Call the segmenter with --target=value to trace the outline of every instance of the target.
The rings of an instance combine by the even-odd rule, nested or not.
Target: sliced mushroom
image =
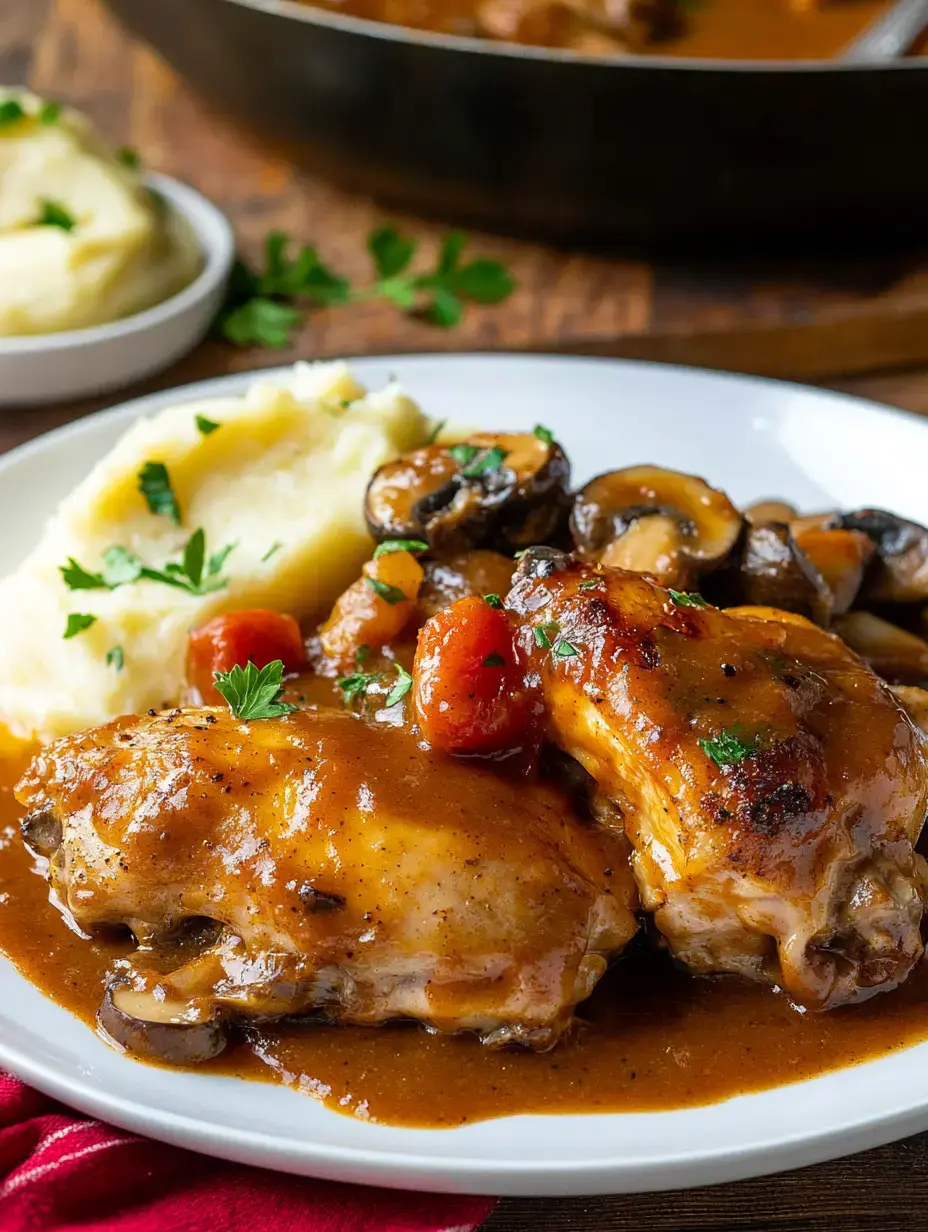
[[[440,550],[457,551],[473,547],[487,547],[510,552],[553,537],[564,517],[569,464],[561,446],[531,433],[477,433],[454,446],[426,446],[380,468],[370,482],[365,501],[365,517],[374,539],[417,538]]]
[[[678,589],[690,589],[700,575],[719,566],[728,557],[737,542],[742,526],[742,516],[725,495],[697,477],[652,466],[638,466],[604,474],[588,483],[576,497],[571,514],[571,530],[578,553],[583,559],[650,574],[660,583]]]
[[[795,507],[783,501],[775,499],[767,499],[755,502],[744,509],[744,516],[750,523],[758,525],[773,522],[780,522],[789,523],[799,515]]]
[[[787,525],[780,523],[747,526],[738,559],[719,581],[720,592],[718,598],[726,606],[742,605],[773,608],[801,615],[822,625],[827,625],[831,616],[832,595],[823,577],[813,563],[798,546]]]
[[[876,557],[867,573],[862,590],[862,598],[872,602],[913,602],[928,599],[928,528],[883,510],[865,509],[837,516],[834,524],[841,529],[858,531],[868,536],[876,546]]]
[[[511,586],[514,564],[512,558],[487,550],[475,550],[423,562],[425,576],[419,592],[418,607],[423,618],[427,618],[461,598],[473,595],[496,594],[504,598]]]
[[[928,735],[928,690],[915,686],[895,685],[890,687],[890,691],[911,720],[922,732]]]
[[[21,833],[25,842],[36,854],[49,858],[57,851],[61,844],[63,835],[62,823],[59,817],[49,808],[27,814],[20,822]]]
[[[813,565],[824,580],[831,594],[831,615],[841,615],[848,611],[854,603],[860,591],[867,567],[876,550],[873,541],[861,531],[823,528],[814,525],[803,528],[798,520],[789,526],[795,545]]]
[[[833,631],[879,675],[891,683],[902,684],[918,684],[928,680],[928,643],[921,638],[869,612],[855,611],[838,618],[833,625]]]
[[[124,984],[108,985],[97,1015],[98,1025],[107,1036],[134,1055],[176,1065],[199,1064],[220,1054],[226,1046],[227,1038],[224,1026],[217,1016],[192,1022],[189,1004],[159,999],[152,991],[137,991]]]

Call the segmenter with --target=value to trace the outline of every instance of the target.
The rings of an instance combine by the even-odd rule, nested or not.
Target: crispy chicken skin
[[[617,570],[595,570],[544,548],[525,556],[506,605],[518,620],[518,647],[543,692],[550,738],[579,761],[623,812],[640,897],[675,955],[697,972],[732,972],[783,986],[796,1004],[823,1009],[862,1000],[900,984],[921,954],[921,862],[913,850],[924,818],[928,786],[924,740],[882,683],[842,642],[800,618],[766,609],[728,610],[694,606],[641,576]]]
[[[318,1011],[333,1021],[370,1024],[407,1016],[443,1031],[471,1029],[493,1044],[518,1041],[541,1049],[553,1045],[613,957],[636,931],[636,898],[624,835],[576,820],[562,794],[424,751],[405,730],[366,724],[348,713],[309,709],[280,718],[242,723],[225,710],[194,709],[121,719],[53,744],[37,756],[16,792],[29,811],[24,832],[46,837],[53,893],[84,931],[126,923],[142,944],[130,972],[134,987],[186,1005],[185,1022],[216,1014],[259,1016]],[[217,943],[165,976],[146,969],[146,943],[159,942],[190,917],[207,917],[225,926]]]

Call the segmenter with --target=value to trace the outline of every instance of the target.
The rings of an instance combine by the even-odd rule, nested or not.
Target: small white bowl
[[[179,181],[160,174],[149,174],[145,180],[192,226],[204,259],[203,269],[191,284],[165,301],[143,311],[107,324],[57,333],[0,338],[0,407],[77,400],[130,384],[163,369],[192,350],[203,339],[221,305],[235,256],[235,237],[227,218],[202,195]]]

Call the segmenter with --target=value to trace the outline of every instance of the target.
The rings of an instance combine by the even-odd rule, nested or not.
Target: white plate
[[[305,1096],[277,1086],[145,1067],[110,1050],[86,1026],[53,1004],[0,960],[0,1062],[31,1084],[91,1114],[160,1139],[230,1159],[328,1178],[425,1190],[540,1195],[657,1190],[731,1180],[825,1160],[928,1128],[928,1043],[821,1078],[700,1108],[647,1114],[512,1117],[441,1131],[389,1128],[338,1115]],[[783,496],[806,508],[876,504],[928,522],[928,423],[875,405],[814,389],[666,367],[592,360],[474,356],[356,361],[359,378],[377,387],[394,371],[431,414],[494,428],[548,425],[568,449],[579,481],[602,469],[651,460],[705,474],[741,502],[767,495]],[[54,505],[134,418],[179,400],[242,391],[252,377],[243,374],[155,395],[60,430],[0,459],[0,573],[13,566],[28,550]]]

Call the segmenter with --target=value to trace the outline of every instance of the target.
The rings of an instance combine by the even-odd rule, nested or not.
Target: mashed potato
[[[182,684],[187,632],[221,611],[268,606],[303,618],[323,613],[342,589],[354,579],[371,546],[363,521],[363,497],[370,475],[382,462],[425,442],[430,424],[395,384],[368,395],[342,364],[298,365],[287,382],[258,381],[246,395],[172,407],[134,425],[110,453],[62,503],[32,554],[0,587],[0,720],[18,736],[54,737],[127,713],[173,703]],[[215,578],[228,580],[224,588],[200,596],[145,577],[113,589],[68,589],[60,570],[70,557],[91,574],[101,572],[105,550],[120,545],[153,569],[180,559],[193,531],[205,532],[207,557],[233,545]],[[167,514],[153,514],[139,489],[139,471],[151,461],[165,465],[181,514],[179,527]],[[63,637],[70,613],[97,618],[69,640]]]
[[[137,170],[124,166],[98,138],[86,117],[70,109],[51,110],[34,96],[24,92],[0,91],[0,104],[14,115],[0,123],[0,336],[41,334],[82,328],[116,320],[164,301],[194,280],[202,266],[202,257],[188,225],[141,184]]]

